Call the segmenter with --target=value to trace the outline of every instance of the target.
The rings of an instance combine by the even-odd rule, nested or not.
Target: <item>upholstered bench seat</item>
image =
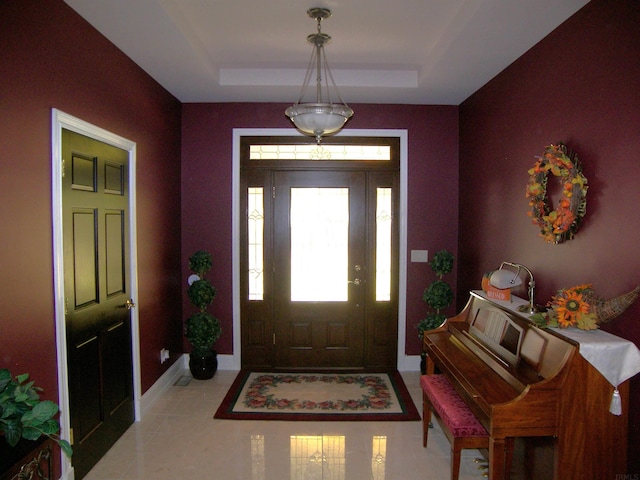
[[[488,437],[487,432],[469,408],[459,396],[445,376],[438,374],[422,376],[420,381],[422,389],[427,395],[433,408],[448,428],[454,437]]]
[[[469,448],[489,448],[489,435],[469,408],[460,397],[445,376],[440,374],[421,375],[420,382],[423,393],[423,447],[427,446],[429,424],[432,410],[451,446],[451,480],[457,480],[459,475],[461,449]]]

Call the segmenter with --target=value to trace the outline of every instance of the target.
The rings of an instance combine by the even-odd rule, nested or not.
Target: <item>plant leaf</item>
[[[3,392],[6,387],[11,381],[11,374],[8,369],[0,369],[0,392]]]
[[[585,330],[594,330],[598,329],[598,326],[595,314],[584,314],[579,317],[577,324],[578,328]]]
[[[62,450],[69,458],[72,456],[73,452],[71,445],[65,440],[61,439],[58,439],[58,443],[60,446]]]
[[[56,414],[58,413],[58,405],[49,400],[45,400],[34,406],[32,410],[25,413],[22,418],[23,423],[30,425],[36,425],[44,422],[52,418]]]
[[[37,440],[42,434],[42,432],[38,429],[33,427],[27,426],[25,426],[22,431],[22,437],[28,440]]]
[[[4,433],[5,439],[9,445],[13,447],[17,444],[20,439],[22,435],[22,427],[19,420],[10,420],[2,423],[1,429]]]
[[[41,426],[41,432],[46,435],[50,436],[57,433],[59,430],[59,423],[54,419],[47,419]]]

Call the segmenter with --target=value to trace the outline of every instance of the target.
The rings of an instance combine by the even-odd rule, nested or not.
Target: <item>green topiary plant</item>
[[[216,293],[215,287],[207,280],[201,277],[201,279],[194,281],[189,287],[187,291],[188,296],[192,304],[197,307],[201,312],[206,310],[207,307],[212,303]]]
[[[454,295],[452,289],[448,283],[442,280],[443,275],[451,272],[453,268],[454,256],[446,250],[442,250],[434,255],[434,257],[430,263],[431,268],[438,278],[424,290],[423,299],[434,311],[428,313],[424,319],[417,325],[419,338],[422,338],[425,331],[437,328],[445,321],[446,316],[440,312],[452,303]]]
[[[58,434],[60,427],[58,421],[53,418],[59,411],[58,405],[49,400],[41,401],[39,395],[42,389],[35,386],[33,381],[29,382],[29,374],[23,374],[13,377],[8,369],[0,369],[0,432],[11,447],[16,446],[20,439],[35,440],[45,435],[56,441],[67,456],[72,457],[72,448],[68,442],[60,438]]]
[[[203,356],[211,353],[211,348],[221,335],[221,328],[218,320],[214,316],[207,312],[198,312],[187,319],[185,327],[185,334],[192,346],[194,354]]]
[[[211,254],[204,250],[200,250],[193,254],[189,259],[189,268],[194,272],[201,278],[204,278],[204,275],[211,269],[212,265],[212,258]]]
[[[193,282],[189,287],[187,291],[188,296],[192,304],[200,311],[189,317],[185,323],[185,335],[193,347],[193,353],[202,356],[213,354],[211,348],[221,335],[221,327],[218,319],[206,311],[208,307],[212,302],[216,294],[216,289],[204,276],[210,269],[212,265],[212,259],[211,254],[201,249],[189,258],[189,268],[198,275],[199,279]]]

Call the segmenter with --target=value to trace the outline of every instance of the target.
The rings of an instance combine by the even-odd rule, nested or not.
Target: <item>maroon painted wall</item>
[[[140,321],[142,383],[143,392],[155,382],[171,363],[159,364],[159,351],[164,347],[173,349],[173,362],[182,351],[181,309],[178,279],[180,272],[180,136],[181,104],[61,0],[3,0],[0,4],[0,187],[2,203],[0,210],[0,285],[0,368],[10,368],[14,374],[28,372],[44,392],[45,398],[58,399],[54,316],[51,183],[51,109],[56,108],[137,143],[137,193],[139,296],[135,300],[138,306]]]
[[[214,257],[214,266],[209,278],[219,290],[211,310],[222,321],[223,335],[216,345],[218,353],[232,354],[232,220],[231,216],[232,186],[232,128],[293,128],[284,112],[286,104],[231,104],[183,104],[182,133],[182,232],[183,283],[186,287],[188,255],[201,248],[209,250]],[[458,174],[458,108],[453,106],[380,105],[352,105],[356,114],[346,127],[354,129],[408,129],[408,249],[428,249],[431,255],[444,247],[457,256]],[[415,325],[426,314],[426,306],[422,301],[422,293],[425,287],[434,280],[427,265],[409,263],[407,293],[407,331],[406,354],[419,354],[420,346]],[[183,303],[186,318],[190,307],[184,294]],[[453,273],[449,280],[455,287],[456,279]]]
[[[460,194],[459,247],[461,265],[458,278],[458,308],[462,307],[465,291],[479,287],[482,274],[497,268],[504,259],[527,265],[535,275],[537,303],[545,304],[557,289],[589,282],[602,297],[610,298],[631,290],[640,283],[640,216],[638,212],[640,197],[640,4],[633,0],[594,0],[463,103],[460,109]],[[528,207],[524,193],[530,169],[547,144],[563,141],[577,152],[590,186],[587,197],[587,215],[575,239],[558,245],[545,244],[526,214]],[[640,473],[640,375],[631,380],[630,440],[629,445],[630,472]],[[639,300],[605,329],[640,345],[640,304]]]

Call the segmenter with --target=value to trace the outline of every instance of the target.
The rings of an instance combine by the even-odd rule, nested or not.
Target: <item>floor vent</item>
[[[190,382],[192,379],[192,377],[190,376],[183,376],[179,378],[174,385],[175,386],[187,386]]]

